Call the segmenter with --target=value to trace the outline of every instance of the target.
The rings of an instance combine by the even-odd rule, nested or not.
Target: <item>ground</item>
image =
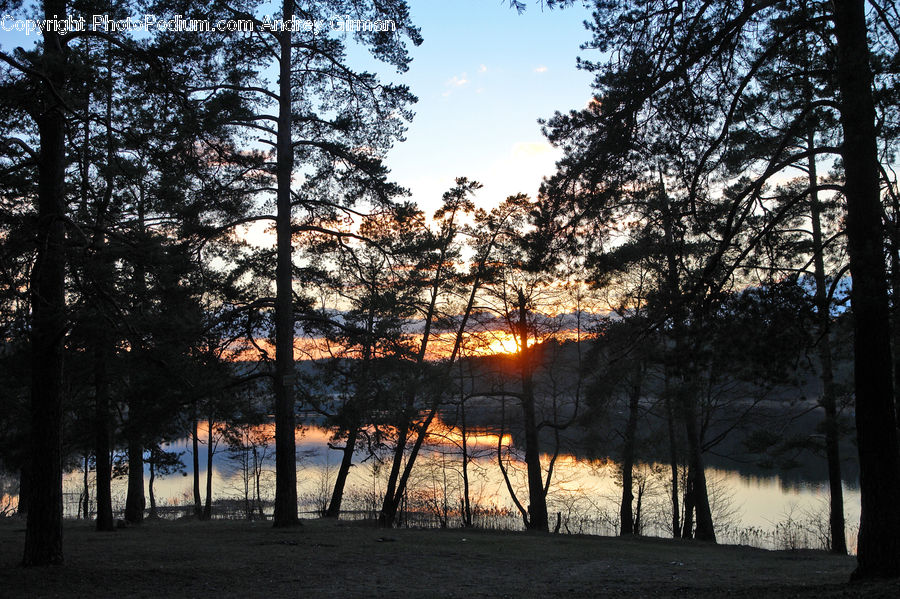
[[[223,521],[155,521],[110,533],[96,533],[84,522],[68,523],[65,532],[65,566],[26,569],[19,566],[25,534],[22,520],[0,520],[0,597],[191,597],[220,598],[341,597],[610,597],[723,596],[754,597],[900,597],[900,581],[847,584],[856,559],[812,551],[774,551],[657,539],[633,539],[459,530],[385,530],[356,523],[308,521],[299,529],[273,529],[270,523]]]

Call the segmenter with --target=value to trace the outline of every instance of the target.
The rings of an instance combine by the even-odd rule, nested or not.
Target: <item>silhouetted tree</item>
[[[724,200],[719,217],[705,225],[717,247],[701,272],[701,277],[686,290],[688,297],[699,298],[722,287],[739,267],[746,252],[759,243],[759,233],[742,240],[763,190],[772,177],[811,154],[790,145],[793,128],[784,130],[784,143],[763,159],[751,153],[742,164],[724,160],[734,148],[736,125],[745,114],[744,93],[753,89],[758,70],[777,55],[780,46],[825,22],[833,24],[836,65],[832,79],[840,93],[837,103],[830,99],[815,102],[815,107],[828,107],[841,116],[842,138],[840,148],[816,148],[816,153],[840,152],[845,173],[844,192],[847,199],[847,232],[856,332],[855,377],[863,507],[857,576],[898,575],[900,516],[890,510],[900,495],[896,431],[884,424],[894,421],[887,306],[879,200],[879,173],[872,83],[867,28],[890,27],[895,16],[874,3],[871,22],[867,24],[864,1],[810,6],[809,18],[776,35],[758,36],[770,23],[797,15],[798,6],[764,1],[741,3],[686,3],[663,0],[634,7],[615,2],[600,3],[595,15],[593,48],[619,50],[608,63],[583,63],[596,72],[597,99],[591,109],[552,121],[556,143],[568,144],[569,158],[562,164],[569,176],[558,177],[556,191],[577,190],[570,185],[579,180],[576,214],[589,220],[600,198],[597,175],[610,165],[621,164],[609,149],[620,146],[619,158],[646,143],[646,124],[652,123],[658,139],[661,126],[671,128],[671,151],[652,150],[652,155],[676,158],[690,215],[699,214],[709,200]],[[710,194],[706,185],[711,176],[724,174],[735,183],[726,194]],[[885,461],[876,458],[876,445],[889,456]],[[606,144],[607,151],[597,151],[596,141]]]
[[[264,474],[273,454],[272,442],[273,438],[271,429],[266,424],[266,412],[261,410],[261,405],[250,393],[246,393],[238,403],[242,407],[221,428],[224,441],[227,445],[228,458],[232,463],[238,478],[239,490],[244,506],[244,515],[249,521],[257,517],[265,519],[262,496],[262,483]]]
[[[414,276],[418,250],[422,247],[416,240],[424,232],[423,215],[411,206],[403,205],[387,213],[370,215],[360,225],[359,234],[362,239],[344,241],[327,235],[309,247],[310,259],[322,272],[322,302],[318,309],[301,315],[306,329],[323,336],[318,352],[329,357],[316,364],[318,380],[324,383],[313,389],[311,384],[308,402],[327,419],[326,423],[333,431],[333,443],[343,442],[343,446],[329,445],[342,453],[330,500],[325,511],[325,517],[339,517],[344,489],[356,450],[368,436],[368,428],[373,424],[379,425],[374,443],[381,443],[383,414],[398,410],[396,395],[403,395],[403,386],[398,386],[396,378],[412,351],[404,327],[416,314],[414,306],[419,289],[410,279]]]
[[[388,200],[399,191],[386,183],[379,157],[403,131],[403,121],[411,117],[405,106],[414,99],[405,88],[381,84],[373,74],[354,71],[346,62],[345,41],[338,33],[324,28],[269,28],[251,14],[255,5],[222,5],[223,14],[254,21],[257,33],[243,38],[232,60],[237,72],[249,66],[260,73],[252,83],[226,81],[194,91],[201,93],[214,93],[247,106],[245,113],[233,119],[271,149],[268,169],[275,179],[275,214],[248,218],[243,221],[265,219],[274,221],[276,230],[274,319],[275,363],[273,378],[276,430],[276,488],[274,526],[297,525],[295,432],[294,297],[293,235],[305,231],[327,231],[345,215],[353,213],[352,204],[369,199],[376,203]],[[284,0],[279,15],[286,23],[298,18],[322,23],[335,14],[358,20],[393,20],[393,31],[357,31],[352,38],[370,49],[374,57],[404,71],[409,60],[402,35],[417,45],[421,40],[418,31],[410,26],[407,4],[401,0],[385,2],[359,2],[343,0],[320,2]],[[278,71],[276,87],[265,84],[261,72],[271,64]],[[303,214],[295,221],[294,209]]]
[[[30,279],[31,398],[28,479],[27,495],[22,499],[29,504],[23,564],[27,566],[54,564],[63,562],[62,539],[62,462],[63,358],[66,328],[65,267],[65,221],[67,216],[65,183],[66,157],[66,118],[69,83],[69,57],[68,40],[59,32],[47,28],[42,31],[42,43],[31,51],[0,52],[0,58],[7,66],[2,84],[11,94],[5,93],[5,113],[27,120],[29,126],[38,132],[18,138],[15,128],[5,129],[1,145],[6,149],[14,146],[36,166],[37,192],[35,196],[36,219],[33,225],[35,260]],[[67,13],[65,0],[48,0],[40,4],[38,13],[45,20]],[[13,7],[4,2],[3,10]]]
[[[500,389],[481,393],[500,398],[504,409],[507,399],[515,400],[520,408],[528,493],[527,506],[517,497],[511,481],[502,448],[503,430],[498,445],[498,460],[509,492],[528,529],[549,531],[547,497],[560,447],[560,432],[572,423],[578,413],[581,396],[581,364],[575,363],[575,376],[564,376],[568,380],[560,381],[555,371],[561,367],[554,359],[557,354],[571,361],[553,337],[560,326],[548,313],[564,301],[561,290],[552,285],[549,272],[533,268],[536,262],[527,232],[528,219],[535,216],[535,206],[526,195],[520,194],[508,198],[504,204],[511,214],[496,237],[497,250],[491,264],[492,271],[484,286],[479,305],[488,322],[482,326],[495,327],[514,339],[516,353],[497,359],[509,362],[512,371],[501,377]],[[545,472],[541,460],[541,431],[550,431],[554,438],[554,449]]]
[[[166,476],[177,473],[185,474],[185,467],[181,459],[183,452],[164,451],[158,444],[151,447],[148,451],[148,455],[146,461],[149,467],[148,493],[150,507],[148,515],[149,518],[158,518],[159,516],[157,509],[154,487],[155,480],[157,476]]]
[[[445,395],[440,384],[449,374],[448,370],[459,356],[459,348],[468,318],[472,311],[476,291],[483,282],[483,261],[479,262],[468,285],[471,289],[468,302],[462,309],[461,321],[458,327],[452,327],[453,346],[448,356],[434,365],[426,364],[427,353],[435,348],[434,338],[448,294],[456,290],[460,282],[456,266],[460,259],[461,244],[458,238],[465,216],[475,210],[470,196],[482,187],[480,183],[461,177],[456,179],[455,186],[443,194],[441,207],[434,214],[434,230],[424,229],[416,251],[418,257],[414,264],[414,276],[410,281],[419,293],[415,306],[416,314],[422,321],[422,328],[411,366],[413,378],[409,387],[404,390],[403,402],[398,411],[398,434],[379,520],[381,526],[392,526],[417,457]],[[418,423],[417,400],[424,398],[427,412]],[[406,444],[415,435],[409,455],[405,455]],[[438,353],[447,348],[437,348]]]

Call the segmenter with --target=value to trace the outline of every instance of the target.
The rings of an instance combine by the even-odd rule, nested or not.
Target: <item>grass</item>
[[[860,597],[900,597],[900,581],[847,584],[856,559],[812,551],[774,551],[657,539],[623,539],[606,537],[484,532],[469,530],[385,530],[358,523],[306,521],[303,527],[287,530],[271,528],[271,523],[170,521],[154,521],[112,533],[96,533],[83,522],[68,522],[65,533],[66,564],[55,568],[19,568],[24,539],[24,522],[9,519],[0,521],[0,597],[269,597],[552,597],[619,596]]]

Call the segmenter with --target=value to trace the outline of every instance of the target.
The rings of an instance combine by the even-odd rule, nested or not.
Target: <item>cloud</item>
[[[445,97],[451,95],[454,90],[467,85],[469,81],[465,72],[460,75],[455,75],[445,82],[445,90],[442,95]]]
[[[482,64],[479,66],[478,73],[485,73],[488,71],[488,67],[484,64]]]
[[[548,69],[545,65],[541,65],[537,67],[534,70],[535,73],[543,73],[548,71]]]
[[[446,85],[453,87],[459,87],[467,84],[468,80],[466,75],[464,72],[461,76],[454,75],[451,79],[447,81]]]

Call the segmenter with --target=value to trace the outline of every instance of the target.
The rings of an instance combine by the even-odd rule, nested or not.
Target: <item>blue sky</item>
[[[586,105],[590,97],[590,76],[575,69],[576,56],[586,54],[578,48],[589,36],[582,23],[590,14],[580,3],[566,10],[542,10],[538,0],[529,0],[525,14],[517,14],[507,0],[410,0],[413,24],[421,28],[425,42],[410,49],[413,60],[408,72],[401,75],[363,59],[364,67],[380,72],[384,80],[408,85],[419,100],[405,142],[396,145],[387,158],[394,180],[411,190],[413,199],[430,214],[439,204],[442,193],[453,185],[456,176],[465,176],[485,184],[475,199],[477,204],[487,208],[520,191],[534,196],[542,177],[551,174],[558,154],[546,143],[536,119]],[[0,31],[0,45],[5,51],[18,44],[28,45],[38,37]]]
[[[485,184],[475,200],[478,205],[489,208],[518,191],[534,195],[542,177],[551,174],[558,155],[542,137],[537,119],[551,116],[554,112],[584,107],[590,98],[590,75],[575,69],[576,56],[591,57],[578,47],[589,38],[582,22],[590,15],[580,4],[566,10],[542,10],[534,0],[522,16],[508,6],[507,0],[411,0],[412,21],[421,28],[425,43],[412,50],[413,61],[407,74],[391,76],[391,81],[406,83],[419,98],[406,141],[393,148],[387,160],[396,181],[412,190],[414,199],[430,213],[457,176],[466,176]]]

